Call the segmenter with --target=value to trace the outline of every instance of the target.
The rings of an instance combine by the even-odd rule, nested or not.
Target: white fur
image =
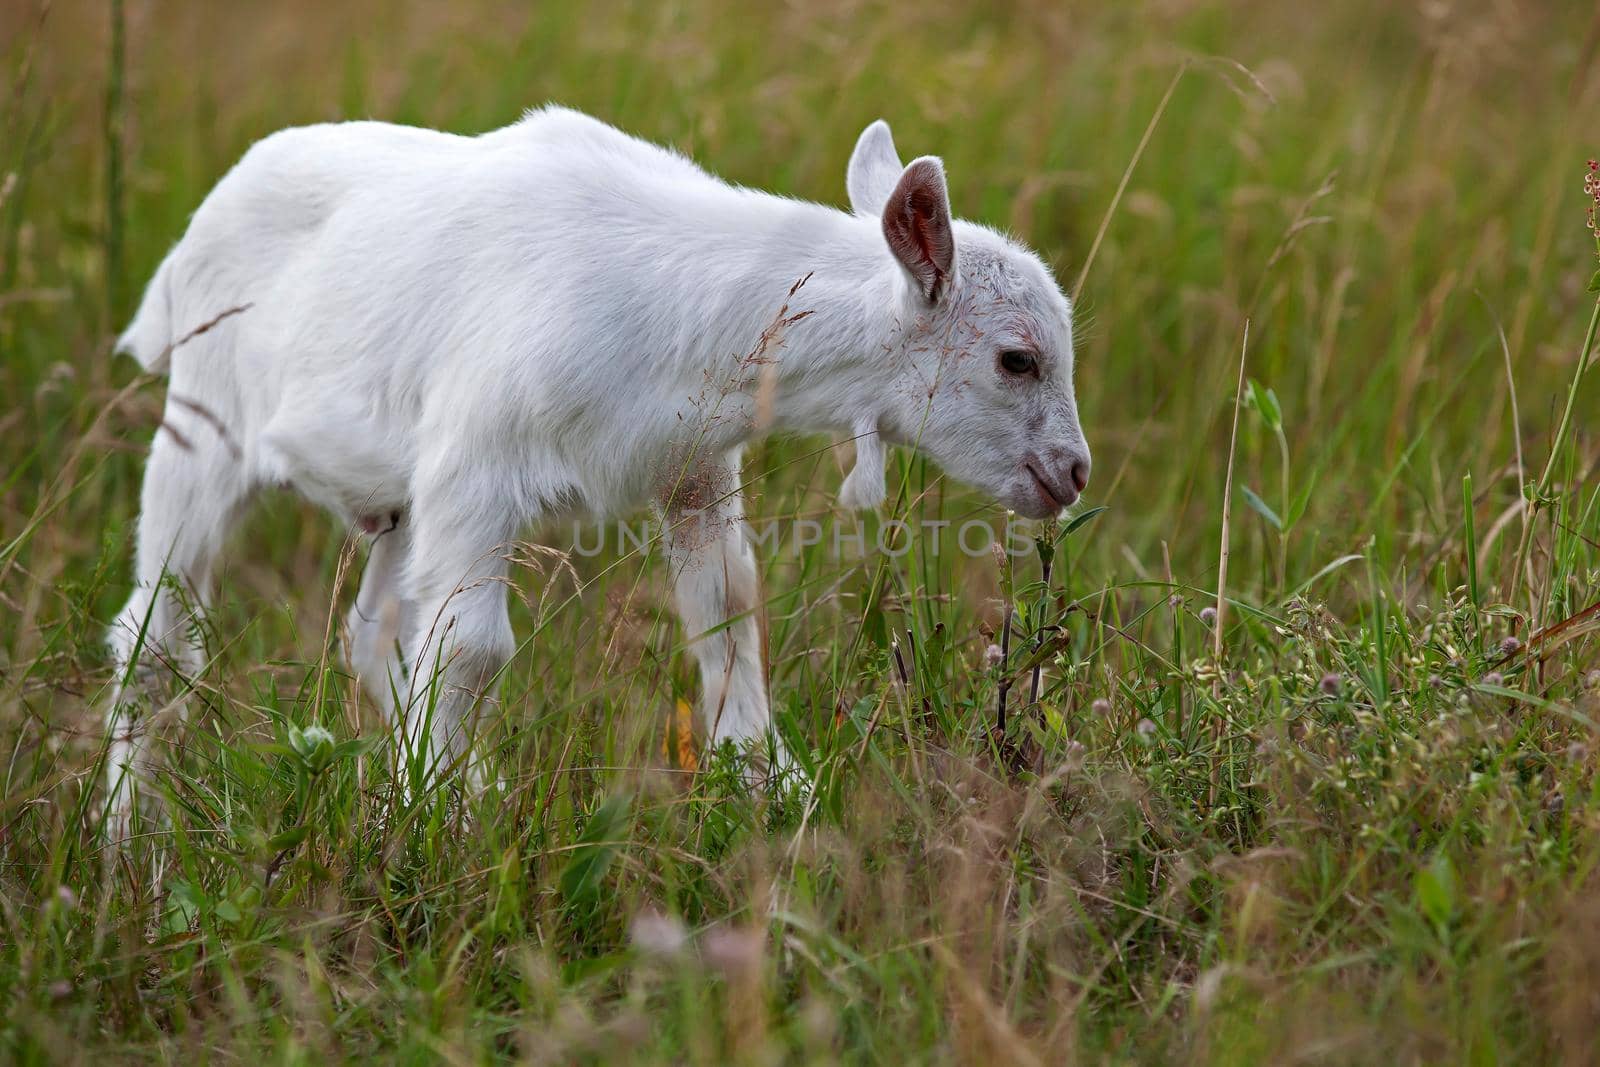
[[[694,643],[703,678],[702,723],[714,741],[759,742],[770,731],[755,562],[741,527],[738,450],[759,431],[837,431],[855,435],[859,463],[845,484],[850,503],[871,507],[883,500],[884,441],[920,447],[953,474],[1031,516],[1050,512],[1077,492],[1042,493],[1027,464],[1064,486],[1089,463],[1073,400],[1070,308],[1045,266],[1028,251],[984,227],[922,215],[911,221],[954,234],[947,274],[891,253],[885,211],[943,203],[943,166],[918,160],[924,198],[908,199],[888,126],[876,122],[862,134],[847,175],[854,214],[726,184],[681,156],[572,111],[550,107],[476,138],[363,121],[286,130],[260,141],[212,191],[154,277],[119,347],[171,378],[165,430],[156,436],[144,484],[134,593],[111,639],[126,681],[113,699],[110,808],[114,830],[125,831],[134,784],[151,770],[144,712],[163,664],[183,677],[202,666],[190,603],[204,605],[212,561],[257,488],[282,484],[379,534],[351,619],[351,665],[408,736],[434,758],[465,757],[472,705],[489,694],[514,645],[505,606],[503,547],[531,522],[565,515],[613,516],[655,501],[669,521],[668,549],[682,617]],[[1039,380],[1020,381],[997,368],[996,352],[1024,342],[1041,353]],[[783,303],[807,314],[762,348]],[[194,328],[233,308],[244,308],[175,347]],[[713,522],[681,520],[706,504]],[[438,665],[437,700],[422,699]]]

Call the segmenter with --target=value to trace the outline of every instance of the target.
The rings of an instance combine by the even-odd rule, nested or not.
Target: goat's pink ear
[[[890,249],[909,274],[914,285],[929,302],[937,302],[954,280],[956,256],[944,169],[939,158],[929,156],[916,159],[906,167],[883,209],[883,229]]]

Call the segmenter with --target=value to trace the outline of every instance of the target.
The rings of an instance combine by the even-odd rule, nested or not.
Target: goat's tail
[[[131,355],[147,372],[158,373],[166,372],[175,339],[172,335],[170,278],[177,249],[165,257],[147,286],[135,317],[116,342],[115,353]]]

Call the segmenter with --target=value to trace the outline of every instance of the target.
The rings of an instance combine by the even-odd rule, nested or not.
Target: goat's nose
[[[1077,494],[1081,494],[1089,481],[1091,462],[1087,449],[1078,444],[1052,447],[1048,453],[1048,460],[1051,471],[1061,488],[1071,487]]]
[[[1081,494],[1088,484],[1090,472],[1090,459],[1086,456],[1073,457],[1070,467],[1070,478],[1077,491]]]

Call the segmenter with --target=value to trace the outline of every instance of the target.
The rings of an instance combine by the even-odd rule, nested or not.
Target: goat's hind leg
[[[346,665],[392,724],[396,721],[396,697],[403,701],[409,689],[408,664],[401,644],[410,638],[415,614],[410,601],[403,596],[402,581],[409,553],[410,533],[400,512],[380,517],[387,526],[376,530],[358,592],[347,617]]]
[[[159,767],[152,729],[168,711],[181,720],[186,716],[186,696],[193,679],[204,665],[204,648],[200,633],[200,613],[209,599],[212,570],[219,551],[246,504],[251,484],[237,457],[217,441],[193,442],[165,430],[158,432],[146,468],[141,497],[133,593],[111,627],[109,638],[117,673],[108,715],[106,827],[114,841],[128,838],[141,792],[149,792]]]

